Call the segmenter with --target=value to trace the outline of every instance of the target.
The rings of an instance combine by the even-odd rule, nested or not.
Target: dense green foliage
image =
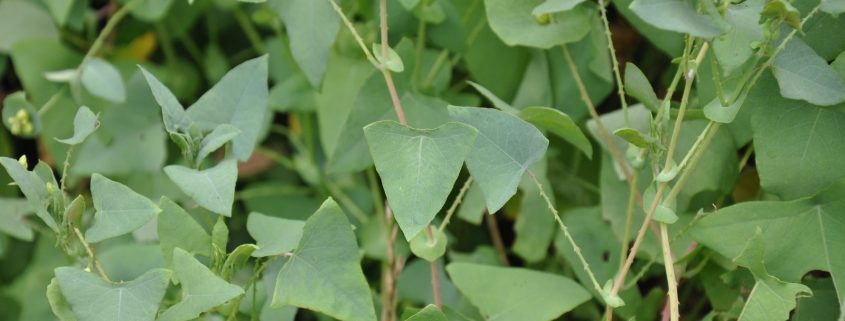
[[[412,0],[0,0],[0,166],[0,319],[80,321],[281,321],[304,320],[384,321],[717,320],[764,321],[845,321],[845,14],[844,0]]]

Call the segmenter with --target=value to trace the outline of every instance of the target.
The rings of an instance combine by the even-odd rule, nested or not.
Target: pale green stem
[[[611,58],[614,75],[617,85],[617,91],[622,107],[624,118],[624,123],[626,127],[629,127],[628,105],[625,97],[624,86],[619,69],[619,63],[616,56],[615,47],[613,43],[609,23],[607,17],[607,12],[604,0],[598,0],[601,15],[601,19],[603,23],[606,39]]]
[[[439,228],[441,232],[445,230],[445,228],[450,222],[453,215],[456,211],[458,207],[465,195],[465,194],[470,187],[474,179],[470,176],[463,185],[459,191],[458,195],[457,195],[452,204],[447,211],[444,219]]]

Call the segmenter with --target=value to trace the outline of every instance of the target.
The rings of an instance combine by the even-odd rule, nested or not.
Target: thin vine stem
[[[98,53],[104,44],[106,39],[116,27],[119,23],[129,12],[131,10],[145,0],[130,0],[128,3],[115,12],[115,14],[110,18],[85,55],[82,60],[82,62],[78,68],[78,72],[83,67],[88,60]]]
[[[601,120],[597,112],[595,107],[590,98],[587,90],[577,70],[577,66],[574,62],[570,53],[566,45],[561,45],[563,54],[575,82],[580,93],[580,97],[587,107],[589,112],[597,127],[599,134],[606,144],[612,156],[616,161],[621,169],[626,180],[630,185],[632,182],[632,175],[630,170],[622,155],[614,143],[612,138],[609,132]]]
[[[441,232],[445,230],[446,227],[450,222],[453,215],[456,211],[462,200],[473,182],[473,178],[470,176],[465,182],[461,188],[458,194],[451,205],[448,209],[445,217],[439,228]]]
[[[667,281],[670,313],[670,317],[671,321],[679,321],[680,317],[679,310],[679,305],[677,281],[674,269],[674,261],[669,240],[667,229],[667,224],[660,222],[660,232],[661,246],[663,255],[665,272]]]
[[[527,172],[538,188],[540,196],[544,199],[548,208],[552,213],[560,229],[569,243],[572,247],[582,266],[594,288],[597,293],[602,293],[602,289],[588,263],[581,252],[581,250],[560,217],[560,215],[553,203],[546,193],[542,184],[536,176],[530,170]]]
[[[90,262],[89,264],[95,268],[102,279],[109,283],[114,283],[108,276],[98,259],[96,257],[94,250],[86,240],[80,230],[76,227],[72,227],[72,229],[77,238],[83,246],[89,256]]]
[[[617,91],[621,104],[623,112],[625,126],[629,127],[628,105],[625,96],[624,86],[619,69],[619,63],[616,54],[615,46],[614,46],[610,29],[605,2],[604,0],[598,0],[598,5],[600,9],[601,19],[603,23],[608,49],[610,53],[612,64],[612,68],[617,86]]]
[[[357,43],[360,48],[364,53],[368,61],[376,68],[380,70],[384,67],[379,63],[377,61],[364,42],[362,38],[352,23],[345,15],[342,10],[337,3],[333,0],[328,0],[334,9],[338,14],[344,23],[347,28],[352,34]]]
[[[637,182],[639,178],[639,172],[634,172],[632,178],[632,183],[629,187],[629,197],[626,212],[626,218],[621,245],[620,258],[620,269],[622,268],[624,263],[627,259],[630,234],[633,223],[634,206],[636,205]]]
[[[266,49],[257,30],[240,6],[236,5],[233,10],[233,15],[235,19],[239,25],[246,35],[248,40],[253,48],[255,49],[258,54],[264,54],[266,51]]]

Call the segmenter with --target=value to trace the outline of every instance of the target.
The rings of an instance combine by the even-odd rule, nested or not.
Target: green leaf
[[[59,39],[59,32],[48,13],[37,3],[29,1],[3,1],[0,5],[0,30],[5,30],[0,35],[0,52],[9,52],[14,44],[22,40],[33,38],[42,38]]]
[[[613,131],[614,135],[622,138],[629,143],[641,148],[648,148],[651,144],[652,140],[636,129],[627,127],[623,127]]]
[[[161,108],[165,129],[170,133],[187,132],[190,127],[192,122],[185,111],[185,109],[171,91],[154,76],[145,69],[139,66],[140,69],[156,101]]]
[[[58,232],[58,226],[55,220],[48,210],[51,200],[51,196],[46,184],[38,174],[33,171],[29,171],[17,160],[5,157],[0,157],[0,162],[6,170],[9,175],[19,187],[21,191],[27,199],[31,208],[35,211],[36,215],[40,218],[54,231]]]
[[[457,211],[456,215],[463,220],[476,225],[480,224],[486,211],[486,206],[483,192],[478,184],[472,184],[461,203]]]
[[[545,0],[543,3],[535,7],[532,12],[533,15],[538,16],[544,14],[548,14],[571,10],[576,6],[585,1],[583,0]]]
[[[697,37],[710,38],[717,36],[723,33],[717,24],[708,16],[698,13],[693,6],[691,1],[683,0],[635,0],[631,3],[630,8],[633,12],[647,23],[660,29],[689,34]]]
[[[241,132],[238,128],[228,124],[220,124],[211,132],[204,137],[203,138],[200,144],[200,148],[195,159],[195,164],[198,165],[210,154],[238,136]]]
[[[42,121],[40,115],[32,104],[26,100],[26,96],[24,92],[16,92],[9,95],[3,100],[2,121],[6,128],[14,135],[26,138],[33,138],[40,134],[42,130]]]
[[[93,113],[88,107],[84,106],[79,108],[74,119],[74,133],[72,137],[65,139],[55,139],[58,141],[70,145],[74,145],[82,143],[88,136],[96,130],[99,125],[98,116]]]
[[[145,224],[161,211],[156,204],[122,184],[118,183],[98,174],[94,174],[91,179],[91,192],[95,210],[94,223],[85,233],[86,240],[93,243],[134,231]]]
[[[189,253],[177,247],[173,252],[174,271],[181,284],[182,290],[181,301],[163,312],[157,321],[183,321],[195,319],[202,313],[222,304],[244,293],[243,289],[235,285],[229,283],[217,276],[204,265],[198,261]]]
[[[342,210],[332,199],[328,199],[305,223],[302,237],[297,248],[279,273],[272,301],[272,307],[291,305],[317,311],[338,319],[352,321],[375,321],[376,317],[372,300],[372,295],[360,265],[360,260],[357,243],[350,224]]]
[[[789,1],[779,0],[771,0],[766,2],[761,13],[761,20],[766,18],[775,19],[783,19],[788,25],[794,29],[801,31],[801,14],[798,9],[793,6]]]
[[[231,217],[231,212],[234,201],[235,186],[238,174],[237,161],[233,159],[228,159],[219,163],[215,166],[201,171],[178,165],[165,166],[164,170],[167,175],[181,190],[195,201],[201,206],[213,212],[227,217]]]
[[[832,15],[836,16],[844,12],[845,12],[845,1],[839,0],[822,0],[821,5],[821,10]]]
[[[404,321],[449,321],[442,311],[435,305],[430,304],[409,318]]]
[[[763,40],[763,33],[759,22],[760,16],[765,0],[751,0],[729,6],[725,12],[724,17],[727,23],[731,27],[729,31],[722,35],[713,39],[712,43],[713,53],[721,69],[722,74],[726,76],[730,75],[744,64],[747,60],[753,56],[754,52],[753,48],[750,44]]]
[[[725,124],[732,123],[736,118],[748,95],[746,91],[740,95],[733,103],[728,106],[723,106],[720,98],[716,97],[703,107],[704,114],[709,119],[713,121]]]
[[[57,279],[53,277],[47,287],[46,295],[52,311],[60,321],[77,321],[70,306],[70,305],[62,294]]]
[[[762,188],[769,192],[777,194],[785,200],[811,195],[826,187],[845,174],[839,169],[845,167],[845,141],[839,138],[841,129],[845,124],[845,115],[827,108],[817,107],[800,101],[790,100],[772,94],[775,90],[774,80],[760,79],[757,86],[767,94],[754,109],[751,121],[754,137],[755,158]]]
[[[845,223],[841,214],[845,209],[845,182],[841,181],[817,195],[790,201],[757,201],[741,203],[721,209],[702,218],[690,231],[692,236],[700,243],[726,257],[737,257],[745,250],[746,241],[757,235],[757,228],[761,230],[761,238],[766,242],[766,250],[759,261],[764,262],[765,270],[774,277],[787,282],[799,282],[806,273],[813,270],[829,271],[835,283],[840,304],[845,301],[845,252],[839,250],[841,244],[845,244],[845,234],[838,232],[845,230]]]
[[[774,75],[778,81],[781,95],[786,98],[804,100],[815,105],[824,106],[836,105],[845,101],[845,82],[827,62],[801,40],[796,38],[787,43],[786,47],[779,53],[773,62],[772,69]]]
[[[579,284],[563,276],[520,268],[510,268],[481,265],[469,263],[453,263],[448,265],[446,269],[457,287],[480,311],[487,321],[519,320],[524,321],[546,321],[559,318],[562,314],[589,300],[590,296]]]
[[[654,91],[654,90],[648,79],[636,65],[632,63],[627,63],[625,67],[624,82],[624,87],[627,94],[636,99],[650,110],[658,110],[659,108],[660,102]]]
[[[464,160],[471,148],[478,131],[467,125],[451,122],[434,129],[417,129],[405,126],[393,121],[379,121],[364,127],[364,133],[390,205],[406,239],[410,240],[429,224],[444,204],[459,174]]]
[[[537,128],[515,116],[494,109],[484,108],[449,106],[449,112],[453,118],[477,128],[479,134],[467,159],[467,166],[470,173],[480,186],[485,195],[488,211],[493,213],[499,210],[516,192],[517,186],[528,167],[543,156],[548,146],[548,141]]]
[[[82,67],[80,77],[80,81],[82,85],[88,92],[97,97],[113,102],[121,103],[126,100],[126,89],[120,74],[118,70],[110,63],[102,59],[94,57],[86,61]]]
[[[33,232],[29,225],[26,224],[24,217],[32,212],[29,202],[25,199],[7,198],[0,197],[0,206],[3,210],[0,213],[0,232],[25,241],[33,241]]]
[[[592,145],[576,123],[566,114],[556,109],[545,107],[526,107],[518,112],[518,116],[524,120],[540,128],[547,130],[565,140],[581,150],[589,159],[592,159]]]
[[[443,231],[437,228],[431,227],[432,232],[430,236],[426,231],[417,234],[410,242],[410,248],[412,252],[415,255],[426,260],[426,261],[433,262],[445,254],[448,243],[448,239]]]
[[[256,240],[258,248],[251,256],[260,257],[278,255],[294,250],[301,239],[305,223],[301,221],[287,219],[268,216],[257,212],[249,213],[247,221],[247,230],[252,237]]]
[[[134,280],[124,283],[108,283],[94,274],[72,267],[58,267],[55,272],[62,293],[69,303],[76,318],[81,321],[153,321],[166,290],[170,277],[170,271],[162,269],[155,269],[148,272]]]
[[[404,71],[404,66],[403,62],[401,58],[392,48],[388,47],[387,57],[384,57],[381,49],[381,45],[375,42],[372,46],[372,51],[375,58],[379,63],[385,66],[388,70],[399,73]]]
[[[251,155],[258,141],[267,116],[268,105],[267,101],[268,93],[268,56],[264,55],[247,61],[230,70],[227,74],[187,110],[187,116],[197,124],[202,130],[209,131],[214,130],[219,124],[229,124],[239,129],[242,133],[233,139],[232,152],[240,161],[246,161]]]
[[[328,64],[330,50],[341,27],[341,20],[328,1],[298,0],[276,0],[271,2],[271,6],[281,18],[284,23],[289,36],[291,54],[314,88],[319,88]]]
[[[168,267],[172,265],[173,250],[178,247],[190,253],[203,255],[211,257],[212,253],[211,244],[211,237],[205,229],[180,206],[168,198],[163,196],[158,203],[161,208],[161,212],[158,217],[157,226],[157,232],[162,253]]]
[[[512,251],[528,262],[538,262],[548,257],[548,249],[553,239],[556,230],[554,216],[540,193],[540,189],[531,177],[522,177],[520,184],[521,195],[518,213],[513,228],[516,236],[511,246]],[[531,166],[531,170],[543,187],[554,205],[555,199],[551,184],[547,175],[546,162],[544,158]],[[494,219],[492,216],[487,219]]]
[[[584,37],[590,30],[589,18],[593,8],[586,6],[578,6],[571,10],[552,14],[549,21],[542,23],[532,14],[532,10],[544,0],[526,0],[522,1],[500,0],[485,0],[484,5],[490,27],[506,45],[514,46],[518,45],[546,49],[556,46],[577,41]]]
[[[783,321],[789,319],[790,313],[796,306],[796,297],[812,296],[812,291],[805,285],[798,283],[790,283],[784,282],[768,274],[764,265],[765,251],[763,234],[759,226],[754,236],[748,240],[747,244],[738,257],[733,259],[736,263],[749,269],[755,277],[756,282],[739,317],[739,321]]]

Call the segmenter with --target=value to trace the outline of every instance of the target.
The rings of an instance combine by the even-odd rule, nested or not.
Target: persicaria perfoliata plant
[[[372,321],[730,320],[751,321],[845,321],[845,0],[0,0],[0,166],[0,319],[11,321],[272,321],[315,320]]]

